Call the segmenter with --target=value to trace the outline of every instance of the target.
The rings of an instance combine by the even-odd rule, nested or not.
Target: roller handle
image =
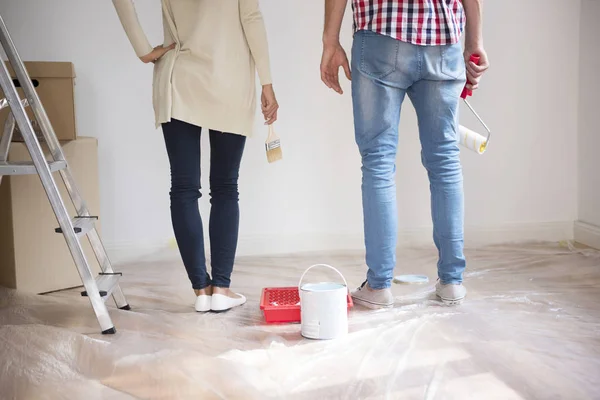
[[[466,99],[467,97],[472,95],[472,90],[468,89],[465,85],[465,87],[462,92],[461,97],[462,99]],[[478,65],[480,61],[480,56],[475,54],[472,54],[469,61],[474,63]],[[472,82],[468,81],[469,84]]]

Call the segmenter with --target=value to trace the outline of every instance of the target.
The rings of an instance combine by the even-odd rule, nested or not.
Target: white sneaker
[[[443,284],[438,280],[436,284],[436,295],[441,299],[444,304],[449,305],[456,305],[461,304],[466,295],[466,288],[461,284]]]
[[[374,290],[369,287],[366,280],[362,285],[351,293],[351,296],[355,304],[358,304],[364,307],[372,309],[381,309],[394,307],[394,297],[390,288],[386,289]]]
[[[246,303],[246,299],[243,295],[235,293],[237,297],[233,298],[225,295],[219,294],[213,294],[210,309],[214,312],[222,312],[227,311],[235,307],[240,306]]]
[[[211,310],[212,300],[210,295],[201,295],[197,297],[195,304],[195,310],[198,312],[207,312]]]

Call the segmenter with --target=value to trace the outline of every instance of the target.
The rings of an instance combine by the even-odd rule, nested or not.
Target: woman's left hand
[[[273,86],[271,84],[262,86],[261,104],[261,108],[265,121],[265,125],[270,125],[274,123],[277,119],[277,115],[279,106],[274,93]]]
[[[150,63],[150,62],[154,63],[164,56],[166,53],[176,48],[176,43],[173,43],[167,47],[163,47],[162,45],[156,47],[148,54],[144,56],[140,57],[140,60],[145,63]]]

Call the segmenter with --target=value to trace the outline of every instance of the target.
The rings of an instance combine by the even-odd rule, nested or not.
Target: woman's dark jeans
[[[246,140],[245,136],[210,130],[209,135],[211,149],[210,166],[210,186],[211,206],[209,228],[212,275],[212,280],[206,267],[203,227],[197,200],[201,197],[200,188],[200,141],[202,128],[177,120],[162,124],[171,170],[171,189],[170,194],[172,223],[179,250],[193,288],[199,290],[212,285],[217,287],[228,288],[234,263],[238,239],[239,221],[239,206],[238,179],[241,160]]]

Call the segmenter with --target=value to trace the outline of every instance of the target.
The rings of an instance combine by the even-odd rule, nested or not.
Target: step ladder
[[[56,135],[31,80],[10,36],[4,21],[0,15],[0,43],[18,79],[14,82],[4,61],[0,59],[0,86],[6,99],[0,99],[0,109],[10,107],[11,112],[6,120],[0,142],[0,183],[3,176],[14,175],[38,174],[59,225],[56,231],[64,236],[85,290],[81,294],[88,297],[103,334],[115,334],[116,330],[107,309],[105,302],[111,295],[119,309],[129,310],[130,308],[119,285],[120,273],[114,272],[102,242],[95,227],[97,217],[91,216],[79,191]],[[9,149],[16,123],[18,126],[31,157],[32,162],[8,162]],[[53,175],[58,170],[76,211],[76,217],[70,218]],[[81,241],[87,236],[101,269],[101,273],[95,278],[83,250]],[[48,161],[25,110],[27,106],[31,107],[50,152]],[[25,94],[25,99],[20,99],[16,86],[20,86]]]

